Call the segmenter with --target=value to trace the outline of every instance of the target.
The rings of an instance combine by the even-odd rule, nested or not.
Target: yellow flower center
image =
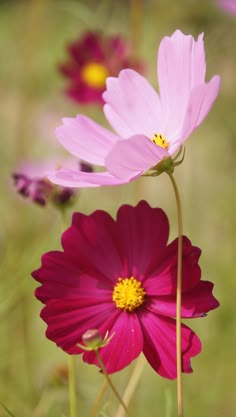
[[[117,283],[114,288],[112,298],[117,308],[120,308],[126,311],[131,312],[142,305],[144,302],[146,292],[143,288],[140,282],[133,277],[125,278],[126,279],[119,278]]]
[[[153,137],[151,138],[152,142],[159,146],[164,147],[162,148],[168,149],[168,142],[165,136],[164,135],[155,133]]]
[[[82,68],[81,74],[82,78],[88,85],[92,87],[99,88],[105,87],[105,82],[106,78],[110,75],[106,67],[102,64],[94,62],[95,63],[92,62],[87,64]]]

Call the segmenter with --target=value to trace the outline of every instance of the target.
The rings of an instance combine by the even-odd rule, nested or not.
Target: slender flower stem
[[[128,405],[134,393],[136,388],[144,369],[146,362],[146,361],[142,354],[137,360],[137,361],[134,368],[129,380],[123,396],[123,400],[128,407]],[[115,417],[122,417],[124,416],[124,412],[123,408],[120,404],[116,414],[115,413]]]
[[[34,85],[37,84],[37,70],[36,61],[40,43],[43,33],[42,28],[45,23],[45,15],[49,0],[31,0],[27,2],[27,7],[26,12],[22,14],[24,17],[22,32],[23,44],[21,56],[22,65],[19,73],[20,77],[19,82],[19,93],[18,110],[15,135],[15,158],[18,159],[24,157],[27,153],[27,142],[29,139],[29,124],[32,119],[32,114],[34,110],[34,106],[32,106],[32,100],[29,99],[32,94],[32,80],[34,81]]]
[[[177,185],[172,173],[168,173],[174,190],[176,201],[178,217],[178,255],[177,278],[176,305],[176,345],[177,367],[177,390],[178,412],[178,417],[183,417],[183,400],[182,377],[182,358],[181,335],[181,312],[182,280],[182,236],[183,230],[182,213],[180,197]]]
[[[108,384],[107,380],[105,379],[100,390],[92,408],[91,413],[90,411],[89,417],[95,417],[97,414],[99,406],[105,392],[106,388]]]
[[[105,378],[106,378],[107,382],[120,403],[123,407],[125,411],[127,416],[130,417],[130,415],[126,406],[118,392],[112,382],[107,372],[98,349],[97,349],[95,350],[94,351],[96,356],[100,367],[103,373]]]
[[[141,36],[142,20],[142,0],[130,0],[130,4],[131,24],[131,32],[132,52],[133,58],[135,58],[138,50]]]
[[[74,355],[68,355],[68,369],[69,389],[69,403],[70,413],[70,417],[76,417],[77,402],[76,397],[76,359]]]

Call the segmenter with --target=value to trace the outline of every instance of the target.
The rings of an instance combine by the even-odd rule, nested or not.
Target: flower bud
[[[86,347],[88,347],[93,350],[93,349],[97,349],[102,346],[103,342],[102,336],[99,330],[95,329],[88,329],[82,336],[82,341]]]

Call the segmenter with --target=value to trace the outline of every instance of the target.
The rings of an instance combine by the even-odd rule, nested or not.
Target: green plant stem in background
[[[182,376],[182,358],[181,335],[181,317],[182,279],[182,236],[183,232],[182,211],[180,197],[178,189],[176,182],[172,173],[168,173],[170,179],[174,190],[177,208],[178,218],[178,254],[177,277],[176,304],[176,345],[177,367],[177,390],[178,412],[178,417],[183,417],[183,399]]]
[[[29,0],[27,7],[27,11],[23,14],[25,17],[23,30],[22,28],[23,45],[21,57],[22,64],[19,81],[20,85],[20,90],[18,106],[19,110],[18,109],[15,137],[15,156],[17,161],[20,158],[24,158],[27,152],[28,126],[32,118],[33,107],[29,97],[32,91],[32,85],[36,83],[35,77],[36,73],[35,63],[37,54],[38,53],[40,40],[43,33],[44,20],[45,12],[48,0]]]
[[[95,349],[97,350],[94,350],[96,356],[100,367],[103,373],[105,378],[106,378],[107,382],[120,403],[124,409],[127,416],[130,417],[127,407],[123,401],[121,397],[113,384],[107,372],[104,364],[102,360],[101,356],[99,352],[99,349]]]
[[[76,359],[74,355],[68,355],[68,372],[69,392],[69,404],[70,412],[69,416],[72,417],[76,417],[77,411],[77,407],[76,388]]]
[[[99,392],[97,398],[96,398],[93,406],[91,411],[89,415],[89,417],[95,417],[98,413],[99,406],[104,395],[106,388],[108,384],[107,379],[105,379]]]
[[[137,360],[129,380],[127,385],[122,399],[123,399],[124,403],[128,406],[132,398],[134,393],[145,367],[146,363],[146,361],[143,355],[140,355],[138,359]],[[120,404],[117,411],[115,415],[115,417],[123,417],[124,415],[124,410],[121,404]]]
[[[133,58],[136,58],[137,51],[139,50],[139,46],[141,37],[142,21],[142,0],[130,0],[130,9],[131,29],[131,33],[130,37],[131,37],[132,50],[132,54]]]

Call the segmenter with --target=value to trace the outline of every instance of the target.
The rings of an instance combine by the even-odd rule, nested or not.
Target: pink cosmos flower
[[[71,202],[76,192],[71,188],[60,186],[56,186],[48,181],[47,176],[55,172],[57,169],[58,164],[60,164],[59,160],[56,162],[50,161],[45,161],[41,163],[23,163],[12,175],[17,192],[26,198],[39,205],[44,206],[50,201],[56,205],[62,206]],[[76,161],[70,161],[63,161],[63,164],[68,164],[69,167],[74,167],[82,170],[86,172],[92,172],[92,168],[84,163],[80,164]]]
[[[220,83],[220,76],[214,76],[209,83],[205,82],[206,66],[203,39],[203,34],[199,35],[197,41],[177,30],[171,37],[165,37],[161,42],[158,54],[158,74],[160,95],[155,91],[145,78],[133,70],[127,69],[120,72],[118,78],[107,78],[107,89],[103,96],[105,101],[104,112],[107,119],[117,133],[112,132],[83,115],[79,115],[75,118],[63,118],[63,125],[56,129],[56,133],[58,140],[69,152],[85,161],[104,167],[107,171],[88,174],[66,169],[62,169],[49,177],[52,182],[70,187],[109,185],[115,185],[130,182],[150,169],[158,169],[157,164],[169,158],[179,150],[189,136],[202,122],[211,108],[219,91]]]
[[[227,13],[232,14],[230,15],[236,16],[236,0],[218,0],[217,3],[219,7]]]
[[[69,60],[64,64],[60,65],[59,70],[69,81],[69,85],[65,93],[76,102],[85,104],[96,103],[103,104],[102,94],[105,89],[105,81],[108,76],[117,75],[121,69],[130,67],[142,70],[143,66],[139,61],[131,59],[131,51],[127,42],[119,36],[105,36],[98,32],[87,32],[76,41],[68,45]]]
[[[84,352],[78,345],[82,340],[83,334],[89,329],[97,329],[104,338],[107,331],[113,336],[107,346],[103,347],[100,352],[108,373],[114,373],[129,365],[142,351],[151,365],[161,376],[172,379],[176,378],[176,325],[175,321],[176,301],[178,238],[168,245],[169,227],[167,216],[160,208],[150,208],[147,202],[142,201],[135,207],[123,205],[119,210],[115,221],[106,212],[98,210],[88,216],[80,213],[74,213],[71,227],[62,234],[62,251],[47,252],[42,258],[42,266],[31,275],[42,284],[36,291],[35,296],[46,305],[41,312],[41,316],[48,326],[46,336],[69,354],[83,354],[83,361],[98,365],[94,352]],[[198,264],[200,249],[192,245],[188,238],[183,237],[182,318],[204,317],[208,311],[216,308],[219,304],[212,294],[213,284],[207,281],[201,281],[201,270]],[[190,328],[182,323],[182,354],[183,372],[192,373],[190,359],[201,351],[201,342]]]

